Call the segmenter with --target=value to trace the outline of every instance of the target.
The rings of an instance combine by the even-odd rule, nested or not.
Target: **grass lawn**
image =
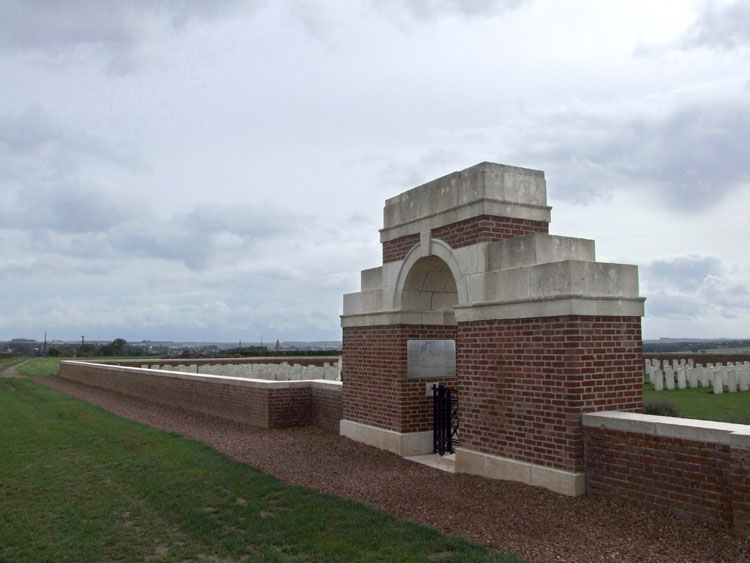
[[[21,374],[25,376],[35,377],[44,376],[52,376],[58,374],[61,360],[85,361],[92,362],[110,360],[137,359],[143,359],[144,363],[154,358],[156,356],[127,356],[123,357],[105,357],[83,358],[38,357],[34,358],[19,358],[17,364],[24,360],[28,359],[28,361],[20,370]],[[3,369],[2,363],[0,369]]]
[[[429,528],[399,520],[360,504],[286,485],[246,465],[231,460],[207,446],[124,419],[30,381],[3,378],[0,389],[0,561],[78,561],[137,560],[178,561],[208,558],[212,560],[315,561],[420,561],[436,559],[446,561],[519,561],[488,552],[484,547],[441,535]]]
[[[680,417],[745,424],[750,424],[750,392],[723,393],[719,395],[714,395],[711,387],[668,391],[654,391],[652,384],[645,384],[644,389],[644,402],[651,400],[666,400],[672,402],[677,409]]]
[[[28,359],[28,361],[20,370],[21,375],[32,377],[47,376],[58,375],[60,363],[60,358],[56,357],[38,357]]]

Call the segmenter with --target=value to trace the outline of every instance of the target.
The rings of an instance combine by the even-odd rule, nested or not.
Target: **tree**
[[[127,341],[121,338],[117,338],[110,343],[104,346],[101,351],[103,355],[108,356],[121,356],[125,354],[125,350],[127,345]]]

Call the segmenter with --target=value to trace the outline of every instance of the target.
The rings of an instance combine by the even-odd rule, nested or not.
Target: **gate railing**
[[[444,384],[432,385],[433,395],[433,453],[439,453],[442,457],[446,452],[454,453],[454,447],[458,445],[459,439],[459,431],[458,402],[456,396]]]

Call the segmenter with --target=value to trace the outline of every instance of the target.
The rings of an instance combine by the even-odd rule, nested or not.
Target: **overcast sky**
[[[644,337],[750,337],[750,1],[650,0],[408,0],[86,1],[0,0],[0,338],[102,339],[239,341],[339,340],[342,294],[359,290],[359,271],[381,264],[379,237],[384,200],[416,185],[485,160],[545,170],[553,234],[596,239],[598,261],[639,264],[642,295],[647,297]]]

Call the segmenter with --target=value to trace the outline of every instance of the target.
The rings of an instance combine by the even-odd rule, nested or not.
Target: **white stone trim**
[[[644,316],[644,306],[645,298],[614,298],[602,297],[590,298],[578,296],[558,296],[560,297],[542,298],[500,303],[477,303],[467,306],[455,306],[456,322],[468,322],[498,319],[498,320],[561,316],[621,316],[640,317]]]
[[[340,423],[340,434],[355,441],[380,448],[397,454],[403,457],[407,457],[432,453],[433,449],[433,431],[406,433],[401,433],[352,421],[343,419]]]
[[[670,417],[613,411],[582,414],[582,423],[584,427],[599,428],[663,437],[718,444],[746,448],[750,448],[750,425],[737,424]]]
[[[456,473],[467,473],[495,479],[515,481],[534,486],[545,488],[554,492],[569,496],[580,496],[585,494],[585,473],[572,472],[556,469],[536,464],[525,462],[461,448],[456,448],[455,456],[456,466]]]
[[[435,256],[443,260],[448,266],[455,281],[458,294],[458,304],[467,304],[469,295],[466,279],[461,270],[458,260],[454,255],[454,251],[449,245],[442,241],[437,239],[433,239],[426,242],[430,247],[427,255],[422,246],[424,241],[421,241],[411,249],[403,261],[396,279],[395,289],[393,293],[393,303],[392,310],[397,311],[401,311],[401,302],[404,286],[409,274],[416,262],[425,256]]]
[[[245,378],[219,375],[198,374],[175,371],[140,368],[99,363],[78,361],[64,361],[60,364],[80,365],[96,368],[103,371],[126,373],[138,373],[155,377],[164,377],[194,381],[201,381],[211,383],[220,383],[243,387],[264,388],[269,390],[294,388],[317,387],[323,389],[342,390],[342,381],[308,380],[291,380],[283,381]]]

